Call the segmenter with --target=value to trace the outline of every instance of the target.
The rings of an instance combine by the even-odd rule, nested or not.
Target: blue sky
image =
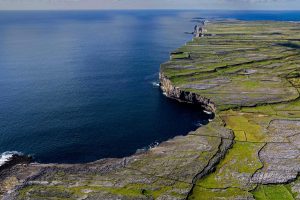
[[[24,10],[28,9],[32,10],[49,9],[203,9],[246,10],[300,10],[300,0],[0,0],[0,9],[3,10]]]

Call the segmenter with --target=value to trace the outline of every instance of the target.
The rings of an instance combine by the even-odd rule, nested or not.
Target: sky
[[[0,0],[0,10],[58,10],[81,9],[210,9],[233,10],[300,10],[300,0]]]

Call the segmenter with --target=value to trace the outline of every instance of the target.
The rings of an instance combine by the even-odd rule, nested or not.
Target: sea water
[[[153,11],[0,11],[0,153],[7,152],[0,156],[0,164],[10,158],[13,151],[33,155],[36,161],[42,162],[73,163],[88,162],[107,157],[121,157],[131,155],[139,149],[146,149],[170,138],[187,133],[208,122],[210,116],[191,106],[180,104],[165,97],[158,88],[158,74],[160,64],[168,60],[170,52],[192,38],[187,32],[191,32],[195,23],[192,19],[200,17],[251,20],[282,20],[297,21],[300,17],[299,12],[231,11],[170,11],[166,10]]]

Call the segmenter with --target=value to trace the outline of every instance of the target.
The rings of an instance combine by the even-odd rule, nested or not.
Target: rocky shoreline
[[[16,153],[17,154],[13,154],[1,165],[0,166],[0,175],[4,170],[8,170],[12,167],[19,164],[28,164],[32,162],[32,157],[30,156],[21,155]]]
[[[186,103],[190,103],[196,106],[200,106],[203,109],[210,112],[215,113],[216,111],[216,107],[214,103],[211,100],[201,96],[195,93],[186,91],[183,90],[178,87],[174,87],[169,79],[163,74],[162,70],[159,74],[160,85],[161,89],[166,96],[170,98],[174,99],[180,102]]]
[[[207,30],[215,36],[196,38],[174,51],[181,53],[162,65],[160,73],[161,88],[166,95],[181,102],[191,103],[215,114],[214,121],[184,136],[178,136],[162,143],[146,152],[137,154],[121,159],[103,159],[92,163],[72,165],[40,164],[31,163],[15,165],[0,173],[0,196],[4,199],[148,199],[170,200],[177,199],[198,199],[202,200],[221,199],[300,199],[300,133],[300,94],[300,33],[297,24],[288,22],[270,22],[218,21],[209,23]]]

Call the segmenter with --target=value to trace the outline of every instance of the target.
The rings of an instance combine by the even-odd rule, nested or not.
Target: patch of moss
[[[237,188],[219,189],[208,189],[198,186],[196,186],[193,190],[193,192],[189,198],[187,199],[192,200],[205,200],[224,199],[246,199],[247,197],[251,197],[252,195],[246,191]]]
[[[61,186],[50,186],[34,185],[30,185],[20,190],[19,193],[18,199],[28,199],[29,196],[29,198],[38,199],[48,199],[65,200],[73,198],[78,197],[78,196],[71,192],[65,187]]]
[[[253,120],[251,119],[257,118],[261,120],[264,116],[240,113],[238,112],[228,111],[224,116],[222,113],[222,117],[226,123],[226,127],[234,131],[236,138],[234,138],[238,141],[243,141],[258,142],[263,141],[267,137],[266,136],[261,126],[254,121],[258,119]]]
[[[172,54],[171,57],[173,59],[186,59],[190,57],[190,54],[188,52],[184,52],[182,53],[176,54]]]
[[[300,78],[299,77],[297,78],[292,78],[288,79],[292,84],[293,86],[299,88],[300,86]]]
[[[258,113],[266,115],[276,115],[276,112],[271,105],[263,105],[263,106],[247,107],[242,108],[241,111],[241,112],[254,113]]]
[[[294,198],[290,191],[289,191],[285,185],[260,185],[252,192],[256,200],[294,200]]]
[[[248,183],[248,178],[258,169],[262,167],[262,163],[260,161],[258,157],[258,152],[263,146],[263,144],[253,143],[236,142],[233,147],[228,153],[225,157],[218,165],[215,172],[210,174],[197,182],[196,184],[202,187],[209,188],[219,188],[236,187],[242,189],[250,189],[254,186]]]
[[[125,196],[132,198],[144,197],[142,196],[157,198],[163,194],[169,193],[175,196],[179,197],[183,197],[184,195],[172,190],[174,186],[164,186],[158,185],[155,187],[144,184],[129,184],[123,187],[115,187],[93,186],[90,185],[69,187],[60,185],[55,186],[45,185],[32,185],[25,187],[19,191],[19,199],[33,198],[44,199],[53,199],[53,198],[61,200],[74,199],[82,197],[90,193],[105,192],[116,195]],[[180,188],[185,189],[191,185],[186,183],[180,182],[175,183],[175,189],[176,188]]]

